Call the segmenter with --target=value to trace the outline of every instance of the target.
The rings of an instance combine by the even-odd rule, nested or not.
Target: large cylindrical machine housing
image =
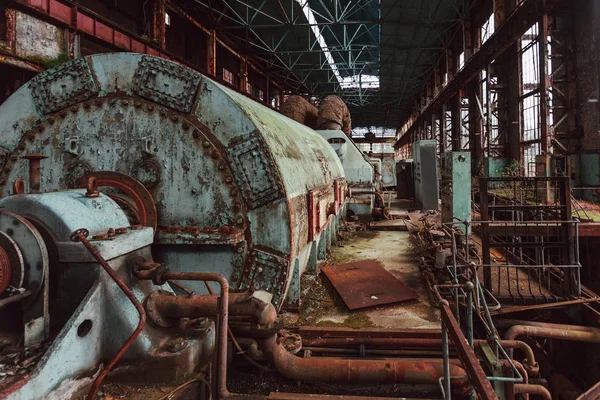
[[[15,179],[28,180],[28,162],[19,158],[34,152],[49,157],[41,161],[41,192],[83,186],[86,177],[99,171],[115,171],[136,178],[130,180],[101,174],[97,183],[119,189],[109,193],[119,204],[130,208],[133,215],[145,225],[156,227],[154,257],[173,269],[221,272],[238,289],[265,289],[274,295],[273,303],[280,308],[290,286],[296,286],[290,302],[297,302],[297,280],[307,267],[324,257],[322,250],[335,232],[345,200],[346,186],[342,165],[331,146],[316,132],[180,64],[156,57],[130,53],[111,53],[77,59],[40,74],[25,85],[0,107],[0,168],[4,170],[0,183],[0,197],[9,196]],[[156,210],[145,206],[144,193],[136,190],[136,180],[142,183],[156,203]],[[192,285],[192,289],[202,294],[204,287]]]

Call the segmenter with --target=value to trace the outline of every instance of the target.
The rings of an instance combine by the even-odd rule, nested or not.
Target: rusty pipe
[[[519,362],[515,360],[512,360],[512,362],[523,378],[523,384],[529,384],[527,371],[523,365]],[[512,369],[512,367],[509,361],[507,360],[502,360],[503,365],[507,368]],[[525,400],[529,400],[529,394],[524,394]],[[514,391],[514,383],[513,385],[513,393]]]
[[[499,344],[504,348],[509,349],[518,349],[524,353],[525,357],[522,361],[523,366],[525,367],[528,372],[535,373],[539,372],[539,365],[536,360],[533,350],[528,344],[522,341],[516,340],[498,340]],[[486,342],[481,340],[477,340],[474,342]],[[516,361],[513,362],[517,363]]]
[[[170,319],[209,317],[213,317],[218,314],[219,306],[219,295],[200,295],[178,296],[166,292],[162,292],[148,301],[147,307],[152,306],[160,316],[161,318]],[[248,293],[243,293],[239,294],[229,294],[228,314],[231,316],[250,316],[255,324],[262,326],[270,326],[276,323],[277,319],[277,313],[274,307],[271,303],[264,302]]]
[[[499,319],[495,321],[496,326],[503,328],[509,328],[515,325],[531,326],[536,327],[545,328],[566,330],[573,331],[586,331],[591,328],[594,329],[593,327],[582,326],[578,325],[561,324],[541,322],[535,321],[517,320],[511,319]]]
[[[320,338],[309,338],[303,339],[303,346],[312,347],[349,347],[362,345],[375,348],[403,348],[407,347],[418,348],[425,348],[429,349],[434,348],[442,349],[442,338],[390,338],[350,337]],[[519,349],[524,353],[525,357],[523,363],[528,370],[535,373],[539,370],[539,366],[536,361],[534,353],[531,347],[526,342],[515,340],[500,340],[499,342],[502,347],[512,349]],[[477,345],[488,342],[485,340],[475,340],[473,344]]]
[[[536,395],[541,397],[545,400],[552,400],[552,397],[549,391],[544,387],[540,385],[528,384],[514,384],[514,393],[516,394],[518,393],[530,395]]]
[[[41,188],[41,160],[48,158],[40,153],[32,153],[26,155],[20,158],[29,160],[29,189],[30,193],[39,193]]]
[[[110,362],[101,372],[95,380],[87,396],[87,400],[92,400],[95,396],[104,378],[111,370],[142,331],[146,322],[146,314],[142,305],[132,292],[117,274],[104,259],[98,251],[87,239],[89,232],[83,229],[79,229],[71,235],[71,240],[75,242],[79,241],[97,261],[111,278],[119,287],[131,302],[136,309],[139,315],[139,321],[137,327]]]
[[[576,399],[579,400],[592,400],[600,398],[600,382],[598,382],[584,393]]]
[[[438,359],[421,360],[409,359],[382,359],[372,360],[335,358],[329,357],[300,358],[287,351],[278,341],[276,335],[261,341],[261,346],[265,357],[274,365],[278,372],[290,379],[301,381],[339,382],[366,383],[398,383],[421,384],[437,384],[439,378],[444,376],[444,369],[442,360]],[[456,365],[450,363],[450,375],[455,376],[465,376],[467,371]],[[453,388],[464,391],[466,387],[466,380],[452,380]]]
[[[214,273],[186,272],[172,272],[163,272],[160,276],[161,280],[167,281],[174,280],[210,281],[219,283],[221,290],[221,301],[218,302],[219,322],[218,347],[218,364],[217,368],[218,374],[218,387],[219,397],[224,398],[230,397],[232,394],[228,391],[226,382],[227,370],[227,346],[229,299],[229,285],[227,280],[223,275]],[[150,271],[140,271],[135,275],[140,279],[152,279],[155,275]]]
[[[585,342],[600,343],[600,329],[588,327],[579,327],[575,331],[571,325],[566,325],[551,324],[555,327],[545,327],[521,325],[513,325],[505,334],[505,340],[512,340],[520,336],[527,336],[574,341]]]

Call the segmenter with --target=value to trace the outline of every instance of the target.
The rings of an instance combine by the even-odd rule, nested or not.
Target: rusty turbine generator
[[[11,399],[41,398],[58,389],[64,397],[67,380],[95,376],[105,354],[115,354],[137,326],[139,336],[124,356],[124,360],[146,360],[135,367],[150,371],[153,363],[162,363],[161,379],[175,379],[198,369],[198,364],[206,363],[215,348],[215,328],[209,321],[192,319],[183,329],[196,332],[184,345],[171,344],[176,318],[165,318],[158,303],[178,292],[178,285],[161,285],[181,273],[198,273],[187,289],[213,300],[204,311],[186,317],[206,317],[219,312],[216,297],[228,281],[232,291],[256,293],[238,301],[236,306],[252,304],[259,292],[276,307],[298,308],[301,274],[315,269],[318,260],[323,260],[339,225],[347,194],[344,172],[335,151],[319,134],[179,64],[150,56],[126,53],[98,55],[75,60],[36,76],[0,107],[0,165],[3,170],[0,186],[0,314],[2,330],[24,333],[24,343],[31,346],[57,334],[51,346],[27,380],[0,393]],[[150,324],[144,325],[138,315],[146,314]],[[68,391],[77,389],[71,381]]]
[[[302,381],[427,384],[436,386],[445,373],[442,359],[346,359],[331,357],[298,357],[303,339],[280,329],[278,309],[300,307],[300,277],[306,272],[316,273],[340,227],[349,192],[342,164],[336,150],[321,134],[174,62],[141,54],[111,53],[74,60],[38,75],[0,106],[0,198],[0,351],[13,369],[2,374],[0,397],[12,400],[79,398],[83,393],[93,400],[105,377],[130,381],[175,384],[192,377],[207,384],[217,399],[232,398],[227,388],[228,334],[232,344],[252,362],[267,361],[284,377]],[[461,364],[449,364],[451,376],[466,376]],[[453,389],[465,393],[464,380],[452,380]]]

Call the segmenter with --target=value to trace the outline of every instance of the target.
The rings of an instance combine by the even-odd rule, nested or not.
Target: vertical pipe
[[[467,333],[467,339],[470,346],[473,347],[473,309],[472,305],[473,291],[474,286],[472,282],[465,282],[466,299],[466,303]]]
[[[145,326],[146,320],[146,314],[144,308],[135,295],[104,259],[99,252],[87,239],[89,232],[85,229],[79,229],[71,234],[71,240],[74,242],[81,242],[83,245],[96,260],[127,297],[136,309],[139,315],[139,321],[137,327],[110,362],[101,372],[95,380],[87,396],[87,400],[91,400],[95,397],[100,386],[103,380],[139,335]]]
[[[450,369],[449,354],[448,335],[446,327],[444,323],[442,323],[442,346],[443,354],[444,376],[444,400],[451,400],[450,383]]]
[[[466,300],[466,308],[467,330],[467,339],[469,344],[472,349],[473,347],[473,290],[474,286],[472,282],[465,282]],[[470,399],[473,400],[475,399],[475,393],[474,388],[470,385]]]

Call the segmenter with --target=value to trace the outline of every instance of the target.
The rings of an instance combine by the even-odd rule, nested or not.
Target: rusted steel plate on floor
[[[365,260],[346,264],[336,265],[328,265],[322,268],[322,270],[328,278],[342,298],[347,307],[351,310],[401,302],[416,299],[416,293],[410,288],[404,285],[390,273],[383,268],[376,260]]]

